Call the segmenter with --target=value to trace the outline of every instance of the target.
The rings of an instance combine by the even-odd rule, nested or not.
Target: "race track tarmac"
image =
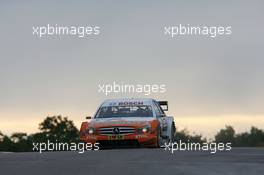
[[[77,152],[45,152],[41,154],[36,152],[30,153],[0,153],[0,175],[53,175],[57,174],[68,175],[70,174],[75,175],[83,174],[88,175],[117,175],[121,174],[138,175],[175,175],[179,174],[184,175],[194,174],[209,175],[232,175],[236,174],[241,175],[259,175],[264,173],[264,148],[234,148],[228,152],[218,152],[215,154],[210,154],[209,152],[187,151],[178,151],[173,154],[163,149],[119,149],[92,151],[87,151],[81,155]]]

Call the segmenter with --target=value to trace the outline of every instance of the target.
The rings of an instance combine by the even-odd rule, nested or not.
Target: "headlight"
[[[143,128],[142,131],[144,133],[146,133],[148,130],[148,128]]]
[[[150,131],[150,125],[145,125],[147,126],[143,126],[142,128],[139,128],[139,131],[138,129],[139,133],[146,133]]]
[[[89,128],[88,131],[89,134],[94,134],[95,130],[94,128]]]

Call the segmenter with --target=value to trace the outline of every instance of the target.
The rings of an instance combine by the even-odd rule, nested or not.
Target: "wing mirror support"
[[[86,119],[91,119],[93,117],[89,116],[86,116]]]
[[[160,114],[159,117],[166,117],[166,115],[164,114]]]

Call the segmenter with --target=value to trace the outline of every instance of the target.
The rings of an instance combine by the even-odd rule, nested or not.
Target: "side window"
[[[154,106],[154,109],[157,117],[160,117],[163,113],[160,109],[156,102],[153,102]]]
[[[156,103],[158,107],[159,111],[160,109],[161,114],[165,115],[165,113],[161,107],[158,103]]]

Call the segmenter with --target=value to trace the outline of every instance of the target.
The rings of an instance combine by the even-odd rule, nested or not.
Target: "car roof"
[[[115,99],[109,99],[105,100],[102,104],[102,106],[111,106],[116,104],[117,105],[124,103],[140,103],[142,105],[151,105],[153,100],[154,99],[148,98],[117,98]]]

